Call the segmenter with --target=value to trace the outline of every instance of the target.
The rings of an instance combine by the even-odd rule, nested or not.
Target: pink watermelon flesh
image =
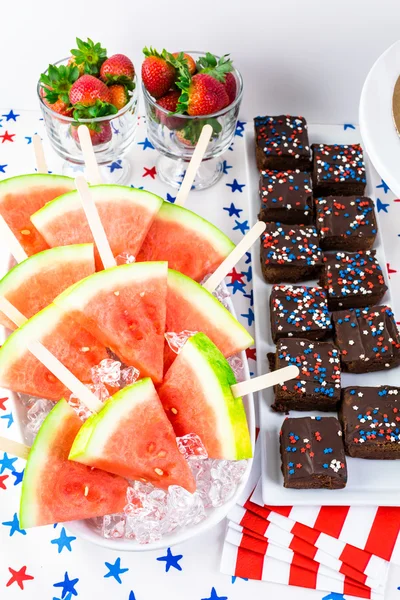
[[[28,460],[23,483],[20,518],[23,527],[37,526],[88,518],[121,512],[126,502],[127,481],[121,477],[68,460],[69,451],[82,423],[80,419],[64,400],[61,400],[47,418],[43,427],[43,435],[39,432]]]

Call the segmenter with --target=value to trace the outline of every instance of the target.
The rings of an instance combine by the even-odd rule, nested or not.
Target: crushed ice
[[[171,350],[177,354],[179,354],[182,349],[188,338],[193,336],[198,332],[196,331],[184,330],[180,332],[165,332],[164,336]]]
[[[135,256],[127,252],[122,252],[122,253],[116,256],[115,259],[118,266],[124,264],[130,264],[134,263],[136,259]]]

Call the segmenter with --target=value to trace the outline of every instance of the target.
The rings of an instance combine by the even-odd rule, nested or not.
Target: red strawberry
[[[109,87],[109,89],[111,96],[111,102],[119,111],[128,103],[129,99],[129,95],[127,90],[124,85],[116,84],[118,85],[113,85]]]
[[[97,100],[107,103],[111,103],[111,95],[108,87],[102,81],[91,75],[82,75],[72,86],[69,93],[70,102],[74,105],[78,104],[84,107],[93,106]]]
[[[106,84],[110,85],[115,83],[128,85],[132,84],[135,74],[134,66],[131,60],[126,56],[122,54],[115,54],[106,60],[101,67],[100,72],[100,77]],[[129,89],[133,89],[133,87]]]
[[[229,103],[232,103],[236,97],[237,89],[237,83],[235,77],[232,72],[233,68],[232,62],[229,58],[229,55],[225,55],[218,59],[211,53],[206,53],[206,55],[199,58],[197,65],[198,71],[201,73],[206,73],[212,76],[223,84],[227,93],[229,99]]]
[[[172,90],[165,95],[158,99],[157,104],[164,109],[169,112],[175,112],[176,110],[179,99],[181,93],[180,90]],[[167,115],[161,110],[156,110],[156,117],[159,121],[162,124],[169,128],[170,130],[179,129],[184,125],[183,118],[175,117]]]
[[[150,46],[150,50],[145,47],[143,51],[146,57],[143,62],[141,71],[143,84],[147,90],[153,97],[157,99],[165,95],[170,89],[174,83],[176,78],[176,70],[167,59],[168,54],[164,51],[160,54]]]
[[[40,94],[45,104],[57,113],[65,115],[69,115],[72,109],[70,106],[69,93],[72,86],[79,76],[79,69],[75,66],[67,65],[61,65],[58,67],[54,65],[49,65],[47,72],[41,74],[40,81],[41,89]]]
[[[189,54],[185,53],[180,53],[176,52],[172,54],[173,57],[178,58],[182,55],[185,60],[186,60],[187,66],[191,75],[194,75],[196,72],[196,64],[194,60]]]
[[[40,95],[43,99],[44,104],[57,113],[66,116],[71,116],[73,109],[73,107],[65,103],[59,98],[56,102],[51,104],[46,98],[46,90],[52,92],[51,88],[42,87],[40,90]]]
[[[77,64],[75,60],[75,57],[71,56],[68,61],[68,65],[73,67],[77,67],[79,72],[79,76],[82,76],[84,73],[84,64]]]
[[[225,80],[224,84],[223,84],[227,93],[229,99],[229,103],[231,103],[235,100],[237,91],[237,83],[235,77],[232,72],[228,72],[225,76]]]
[[[89,131],[93,147],[110,141],[112,137],[112,130],[109,122],[103,122],[105,123],[96,124],[95,128],[89,125]],[[71,125],[71,135],[75,141],[79,144],[78,130],[78,126]]]
[[[190,78],[181,77],[177,84],[182,90],[181,96],[177,108],[179,112],[186,112],[191,116],[196,116],[212,114],[220,110],[229,104],[229,98],[227,93],[223,84],[210,75],[205,73],[199,73]]]

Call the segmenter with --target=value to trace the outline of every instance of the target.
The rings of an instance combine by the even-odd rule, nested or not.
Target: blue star
[[[253,288],[250,292],[250,294],[244,294],[244,298],[248,298],[250,301],[250,306],[253,306],[254,302],[253,292]]]
[[[27,143],[28,145],[32,143],[32,137],[28,136],[25,136],[25,138],[27,141]]]
[[[245,264],[247,264],[251,263],[252,257],[251,259],[251,254],[250,252],[246,252],[245,256],[246,256]]]
[[[147,136],[143,142],[138,142],[138,145],[142,145],[143,146],[143,150],[150,149],[154,149],[154,147],[150,141],[149,142]]]
[[[236,227],[233,227],[233,230],[240,230],[243,235],[247,232],[246,231],[250,229],[249,225],[247,220],[242,223],[238,222],[240,221],[235,220]]]
[[[230,207],[224,207],[223,210],[228,211],[228,213],[229,217],[236,216],[240,218],[240,213],[243,212],[243,209],[236,208],[234,204],[232,203],[231,202]]]
[[[72,597],[71,593],[69,593],[65,596],[64,600],[71,600],[72,598]],[[53,600],[61,600],[61,599],[53,597]]]
[[[248,321],[248,325],[250,328],[254,321],[254,314],[252,309],[250,307],[248,313],[244,314],[241,314],[242,317],[247,319]]]
[[[110,570],[109,571],[105,576],[104,574],[104,578],[114,577],[117,582],[121,584],[122,582],[120,576],[122,574],[130,570],[127,568],[121,568],[120,566],[121,558],[118,557],[115,562],[114,564],[109,563],[105,562],[106,567]]]
[[[378,197],[376,200],[378,213],[382,211],[386,213],[388,213],[387,207],[391,204],[387,203],[383,203]]]
[[[10,413],[3,415],[0,418],[3,419],[7,419],[8,421],[7,425],[7,429],[11,427],[11,426],[14,422],[13,416],[11,412]]]
[[[64,548],[65,547],[68,551],[72,552],[71,543],[72,541],[76,540],[76,537],[72,536],[68,536],[64,527],[63,526],[60,535],[60,537],[55,539],[51,540],[51,544],[57,544],[58,548],[58,553],[61,553]]]
[[[246,278],[248,283],[249,282],[252,280],[252,267],[250,264],[248,271],[242,271],[242,273]]]
[[[382,188],[385,194],[390,190],[389,186],[387,185],[383,179],[381,179],[381,184],[376,186],[376,188]]]
[[[229,599],[225,596],[222,597],[218,596],[218,595],[214,587],[213,587],[211,591],[211,594],[209,598],[204,598],[201,600],[227,600]]]
[[[78,578],[71,580],[69,578],[68,573],[66,570],[64,577],[64,581],[53,584],[53,587],[57,587],[62,588],[61,600],[62,599],[63,600],[66,596],[69,593],[77,597],[78,593],[75,589],[75,585],[79,582],[79,578]]]
[[[176,197],[174,197],[170,194],[167,191],[167,195],[166,200],[171,203],[174,203],[176,199]]]
[[[112,120],[111,122],[111,126],[113,131],[115,135],[118,135],[119,133],[119,131],[115,126]]]
[[[110,170],[110,173],[113,173],[115,170],[122,169],[121,162],[122,164],[122,160],[120,159],[116,161],[111,163],[111,165],[107,165]]]
[[[228,165],[226,160],[224,160],[222,164],[222,170],[223,174],[228,174],[228,170],[232,168],[232,166]]]
[[[5,164],[4,165],[0,165],[0,173],[5,173],[5,168],[9,165]]]
[[[130,186],[130,187],[136,189],[142,190],[145,188],[142,186],[138,187],[133,185],[132,183]]]
[[[15,486],[21,483],[23,479],[24,472],[24,468],[21,472],[16,471],[12,471],[11,475],[12,474],[15,478],[14,485]]]
[[[234,135],[239,137],[243,138],[243,136],[244,130],[238,127],[236,127]]]
[[[7,469],[11,471],[15,470],[14,469],[13,463],[17,461],[17,458],[9,458],[6,452],[4,452],[2,461],[1,459],[0,462],[0,474],[1,474]]]
[[[136,600],[135,595],[133,591],[131,591],[129,595],[129,599],[127,600]]]
[[[22,535],[26,535],[26,531],[25,530],[20,528],[19,520],[17,514],[15,512],[12,520],[7,522],[3,522],[2,525],[7,526],[11,527],[10,528],[9,536],[12,537],[14,533],[18,532],[22,534]]]
[[[238,129],[244,130],[245,126],[247,122],[245,122],[237,121],[237,125],[236,125]]]
[[[228,149],[228,150],[233,151],[234,150],[233,145],[234,147],[234,143],[232,142]]]
[[[6,121],[12,120],[15,122],[17,118],[17,117],[21,116],[18,114],[14,114],[12,108],[8,114],[3,114],[2,116],[6,118]]]
[[[2,127],[1,123],[3,120],[4,119],[0,119],[0,129]]]
[[[233,192],[238,191],[242,193],[242,188],[245,187],[245,184],[239,184],[237,180],[235,179],[234,179],[232,184],[227,183],[226,186],[231,187],[231,191]]]
[[[347,123],[345,123],[344,126],[343,125],[345,132],[348,128],[349,129],[355,130],[356,128],[353,124]]]
[[[321,600],[345,600],[345,596],[343,594],[335,593],[330,593]]]
[[[239,281],[235,280],[233,283],[229,283],[228,282],[227,287],[232,287],[232,292],[234,295],[237,291],[241,291],[244,295],[245,289],[245,284]]]
[[[183,555],[174,555],[171,553],[171,549],[168,547],[166,556],[164,556],[157,558],[157,561],[162,561],[166,563],[165,566],[165,572],[169,572],[170,568],[173,567],[179,571],[182,571],[182,567],[179,565],[179,561],[183,558]]]
[[[236,582],[236,579],[241,579],[245,581],[247,581],[250,579],[241,577],[233,576],[232,577],[232,584]]]

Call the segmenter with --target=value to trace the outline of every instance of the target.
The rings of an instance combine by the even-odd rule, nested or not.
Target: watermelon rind
[[[2,200],[3,195],[11,193],[16,193],[19,191],[25,192],[35,187],[39,188],[48,187],[56,187],[59,185],[70,186],[71,190],[75,189],[74,181],[72,178],[65,176],[53,174],[45,174],[36,173],[32,174],[28,174],[11,177],[0,181],[0,205]]]
[[[192,308],[205,316],[210,322],[211,327],[216,330],[216,336],[219,331],[230,338],[231,344],[234,349],[233,354],[249,347],[254,343],[254,340],[247,330],[239,322],[223,305],[216,297],[195,281],[176,270],[168,269],[168,287],[173,290],[179,296],[191,305]],[[179,306],[172,306],[171,309],[179,311]],[[168,327],[168,307],[167,309],[167,329]]]

